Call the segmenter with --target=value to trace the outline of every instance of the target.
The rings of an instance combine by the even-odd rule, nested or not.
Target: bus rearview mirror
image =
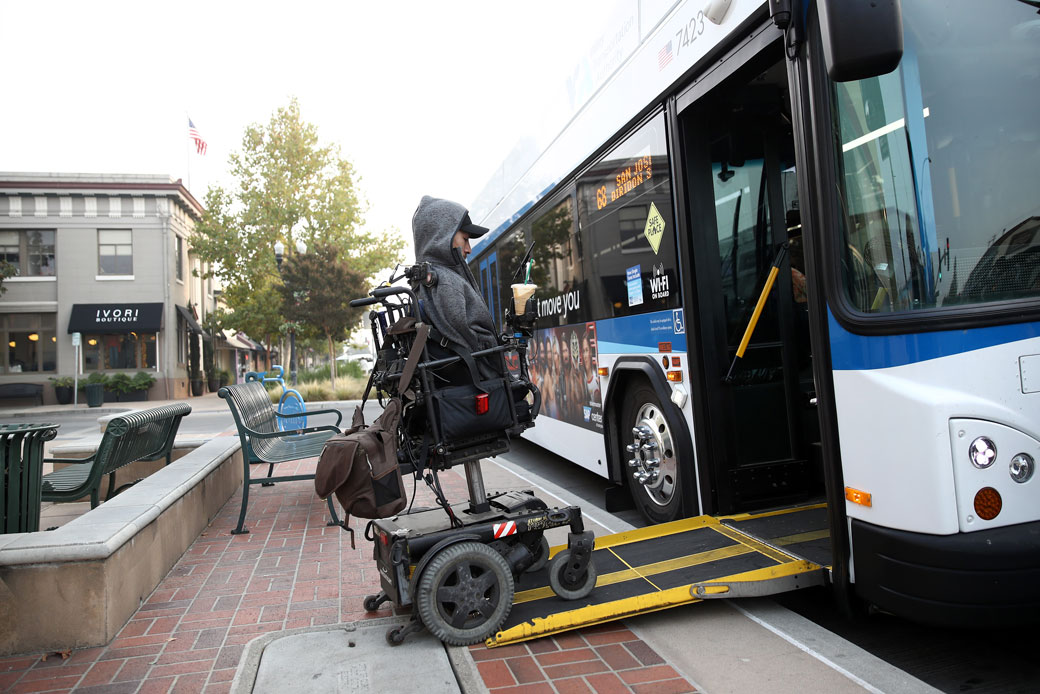
[[[818,13],[825,61],[830,78],[838,83],[874,77],[891,72],[898,66],[903,54],[901,0],[817,0]]]

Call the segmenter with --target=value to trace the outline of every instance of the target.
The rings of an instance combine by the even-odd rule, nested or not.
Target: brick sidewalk
[[[268,632],[391,616],[390,608],[369,614],[362,609],[362,598],[380,589],[370,544],[362,536],[365,521],[354,520],[357,549],[351,549],[348,533],[327,525],[326,505],[316,498],[310,480],[253,489],[246,525],[252,533],[233,537],[241,496],[236,493],[109,645],[66,654],[32,654],[0,658],[0,692],[79,692],[83,694],[118,694],[136,692],[179,692],[228,693],[246,643]],[[488,688],[496,694],[508,692],[638,692],[691,692],[695,689],[620,622],[497,649],[474,646],[469,649]],[[468,498],[461,472],[448,471],[441,476],[446,496],[453,501]],[[432,494],[419,484],[416,505],[432,505]],[[314,459],[297,465],[297,473],[313,472]],[[266,475],[266,467],[257,466],[255,474]]]
[[[611,694],[629,692],[640,694],[680,694],[697,690],[655,652],[620,622],[616,622],[489,650],[482,645],[470,646],[470,652],[486,685],[493,694],[592,694]]]

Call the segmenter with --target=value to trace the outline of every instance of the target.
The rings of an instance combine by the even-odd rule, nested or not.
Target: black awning
[[[204,331],[202,329],[196,319],[193,312],[188,308],[180,305],[176,305],[176,309],[184,319],[189,331],[203,336],[204,338],[209,339],[210,336]]]
[[[159,332],[162,325],[163,303],[137,303],[133,304],[73,304],[68,329],[69,334],[76,332],[94,334],[128,333],[132,332],[151,333]]]

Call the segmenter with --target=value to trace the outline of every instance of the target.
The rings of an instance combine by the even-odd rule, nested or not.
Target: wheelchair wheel
[[[305,407],[303,399],[299,392],[294,389],[286,388],[284,391],[279,403],[278,410],[281,414],[288,415],[305,412]],[[283,431],[307,428],[307,417],[304,415],[293,417],[279,418],[279,428]]]
[[[509,565],[501,554],[486,545],[475,542],[462,542],[443,549],[429,563],[421,577],[415,599],[422,622],[431,633],[443,642],[452,645],[468,645],[484,641],[500,627],[510,612],[514,593],[514,581]]]
[[[382,592],[381,594],[369,595],[364,598],[363,603],[363,607],[366,612],[376,612],[382,603],[388,599]]]
[[[571,556],[571,551],[567,549],[561,551],[553,557],[548,570],[550,586],[556,595],[567,600],[575,600],[583,598],[590,594],[595,586],[597,578],[597,572],[593,563],[589,562],[584,572],[573,581],[569,581],[564,573]]]
[[[532,573],[540,570],[545,567],[549,559],[549,546],[548,541],[543,535],[540,539],[533,563],[526,569],[526,573]]]

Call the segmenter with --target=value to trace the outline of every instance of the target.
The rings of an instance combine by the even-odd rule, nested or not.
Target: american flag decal
[[[658,54],[658,61],[659,71],[664,69],[673,59],[672,48],[672,42],[670,39],[660,50]]]
[[[494,539],[498,539],[517,533],[517,527],[515,521],[508,521],[504,523],[497,523],[493,525]]]

